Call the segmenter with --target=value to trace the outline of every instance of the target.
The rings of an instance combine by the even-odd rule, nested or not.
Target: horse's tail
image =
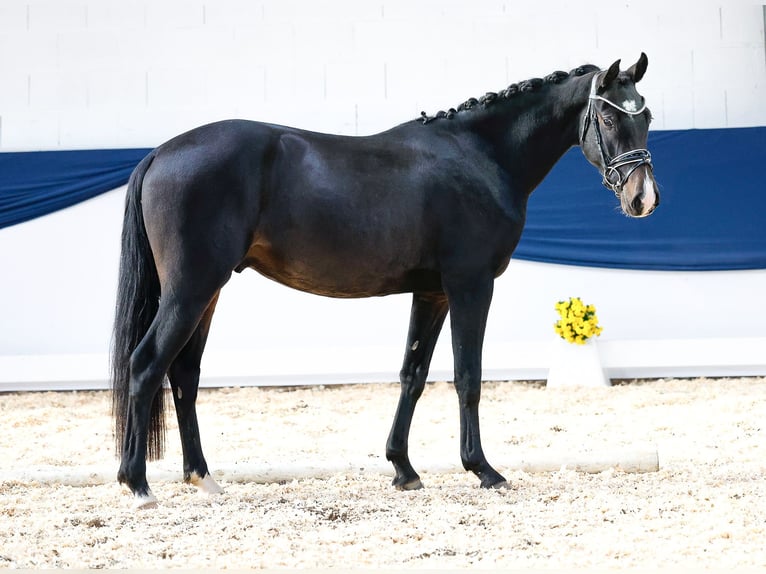
[[[146,333],[157,312],[160,293],[159,279],[147,235],[142,210],[142,186],[144,177],[154,158],[153,151],[139,163],[132,173],[128,183],[122,233],[117,295],[111,354],[112,409],[115,423],[115,437],[118,456],[121,452],[128,418],[130,374],[130,357]],[[153,399],[147,443],[147,460],[159,459],[163,455],[165,435],[164,393],[161,388]]]

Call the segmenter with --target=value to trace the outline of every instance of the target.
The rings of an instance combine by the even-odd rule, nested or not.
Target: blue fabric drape
[[[637,220],[621,215],[616,197],[600,184],[600,176],[576,148],[569,151],[532,195],[529,202],[526,227],[514,257],[534,261],[611,268],[668,270],[766,269],[766,186],[763,173],[766,163],[766,127],[650,132],[649,145],[662,195],[659,209],[648,218]],[[151,150],[147,149],[120,149],[46,152],[0,153],[0,228],[22,222],[77,203],[125,184],[134,166]]]
[[[23,152],[0,153],[0,228],[20,223],[73,205],[118,187],[126,183],[134,167],[151,150],[147,149],[107,149],[97,150]]]
[[[579,148],[569,150],[529,199],[526,227],[514,257],[534,261],[611,268],[667,270],[725,270],[766,268],[766,184],[763,179],[766,166],[766,127],[650,132],[648,147],[652,154],[656,177],[661,191],[661,202],[656,212],[647,218],[631,219],[622,215],[613,193],[601,186],[599,173],[584,159]]]

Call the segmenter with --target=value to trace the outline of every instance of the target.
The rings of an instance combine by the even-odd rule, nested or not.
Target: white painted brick
[[[109,67],[87,72],[87,96],[88,108],[94,110],[120,110],[125,107],[146,107],[146,84],[147,74],[144,70]]]
[[[265,9],[263,3],[255,1],[247,2],[243,2],[240,0],[214,0],[204,3],[204,22],[206,27],[235,28],[233,27],[246,28],[252,26],[263,25]]]
[[[670,56],[677,50],[687,51],[695,46],[711,46],[720,44],[720,16],[717,4],[706,2],[675,2],[653,3],[648,6],[642,2],[636,2],[627,7],[618,2],[600,7],[597,14],[598,20],[598,48],[623,59],[635,59],[641,51],[645,51],[653,59]]]
[[[69,30],[83,30],[87,28],[87,4],[81,1],[61,0],[34,0],[29,3],[29,28],[30,32],[49,31],[59,32]]]
[[[324,98],[324,66],[318,66],[318,70],[313,74],[306,72],[307,67],[303,66],[300,74],[293,65],[273,66],[260,68],[263,79],[263,100],[277,102],[296,98],[299,91],[306,94],[306,97]]]
[[[61,147],[67,149],[89,149],[109,147],[118,147],[120,138],[117,122],[117,115],[111,111],[98,111],[89,109],[85,110],[70,111],[60,116],[60,134],[59,139]]]
[[[405,59],[386,62],[386,98],[395,101],[419,101],[428,106],[444,106],[455,97],[462,97],[455,94],[446,93],[446,89],[449,84],[448,74],[458,73],[442,59],[432,62],[420,62],[414,63]]]
[[[151,108],[174,107],[200,107],[206,104],[206,93],[204,75],[199,70],[190,67],[182,68],[165,68],[160,67],[149,70],[147,77],[147,106]]]
[[[350,23],[341,21],[334,22],[328,21],[311,22],[301,21],[294,25],[294,37],[296,57],[299,61],[316,61],[325,62],[348,57],[353,51],[353,28]]]
[[[357,58],[381,61],[387,61],[396,57],[404,58],[422,64],[438,56],[438,48],[420,40],[418,35],[419,31],[418,23],[411,21],[370,21],[368,22],[355,22],[353,28],[353,53]]]
[[[599,51],[605,55],[603,61],[597,64],[603,67],[607,67],[617,58],[624,59],[626,64],[628,60],[636,61],[641,51],[649,53],[659,51],[653,47],[664,40],[664,34],[660,32],[662,23],[662,10],[646,9],[642,3],[625,4],[621,3],[614,3],[601,6],[594,15],[597,26],[596,37]]]
[[[694,57],[691,48],[680,48],[674,49],[666,48],[655,50],[647,51],[649,63],[645,77],[641,82],[642,86],[658,86],[666,89],[671,87],[690,88],[694,85],[693,72]],[[628,63],[626,61],[623,67],[627,67]]]
[[[17,33],[0,33],[0,74],[13,70],[27,73],[34,68],[56,66],[58,61],[57,40],[56,36],[52,34],[27,32]]]
[[[21,32],[22,31],[27,31],[28,27],[28,3],[15,0],[6,0],[0,3],[0,33],[11,31]]]
[[[165,30],[199,27],[203,25],[204,14],[203,3],[184,0],[158,0],[146,4],[146,26],[150,28],[159,28]]]
[[[87,78],[84,72],[54,69],[40,69],[33,71],[30,75],[30,109],[37,110],[67,110],[87,107]]]
[[[309,62],[300,62],[295,64],[282,66],[270,66],[264,69],[265,87],[265,99],[276,104],[284,100],[298,99],[303,100],[325,100],[327,96],[326,65]]]
[[[656,33],[667,42],[675,42],[678,46],[694,47],[707,47],[716,46],[721,43],[721,12],[719,3],[705,2],[664,2],[658,12],[660,24]]]
[[[1,142],[3,150],[9,151],[14,150],[32,150],[55,149],[59,147],[59,112],[42,110],[28,111],[18,111],[2,116],[2,138]]]
[[[245,28],[235,28],[232,47],[232,53],[236,55],[237,59],[248,65],[260,65],[283,66],[295,60],[295,35],[294,26],[289,23],[282,24],[265,22],[257,25]]]
[[[122,31],[118,32],[106,30],[87,30],[78,32],[67,32],[58,34],[58,64],[62,69],[83,70],[89,70],[95,67],[118,67],[124,66],[123,55],[131,54],[130,47],[125,45],[125,37]]]
[[[741,86],[738,90],[726,90],[727,123],[727,127],[766,126],[766,87],[766,83],[753,84]]]
[[[117,0],[93,0],[88,3],[88,28],[92,30],[108,29],[113,30],[132,30],[141,29],[146,26],[146,5],[141,2]]]
[[[385,96],[384,65],[381,61],[362,60],[353,58],[333,61],[326,65],[326,82],[327,100],[332,101],[348,100],[356,102],[368,99],[381,99]]]
[[[726,44],[736,44],[763,45],[764,39],[764,25],[763,6],[754,2],[750,4],[721,4],[721,23],[722,41]]]
[[[652,125],[652,129],[690,129],[695,127],[695,114],[693,92],[691,88],[684,89],[676,89],[664,91],[658,101],[653,98],[649,104],[653,115],[655,119]]]
[[[152,31],[148,36],[151,47],[147,54],[146,61],[151,65],[161,65],[165,67],[191,67],[204,68],[208,66],[232,65],[234,59],[240,59],[243,66],[249,61],[235,51],[233,31],[219,29],[197,28],[162,31]]]
[[[722,84],[731,87],[742,83],[746,83],[756,75],[763,73],[764,65],[764,53],[763,46],[756,46],[750,47],[745,45],[732,47],[702,48],[695,49],[693,55],[693,80],[695,88],[701,89],[710,86],[718,86]]]
[[[311,0],[263,0],[264,18],[270,22],[297,22],[304,21],[322,23],[328,21],[353,21],[363,19],[377,19],[382,17],[381,3],[370,1],[346,0],[334,0],[330,2],[318,2]]]
[[[461,102],[470,97],[479,97],[488,92],[497,92],[507,87],[512,82],[508,82],[508,63],[505,56],[501,54],[486,54],[481,57],[482,66],[471,65],[467,62],[460,62],[464,65],[459,67],[454,64],[447,63],[447,73],[445,79],[446,92],[456,94]],[[552,70],[539,68],[532,76],[541,78]]]
[[[387,0],[381,4],[384,18],[388,20],[412,20],[417,22],[424,28],[435,25],[440,19],[448,18],[452,20],[465,18],[469,19],[478,15],[502,15],[515,9],[517,4],[521,4],[523,10],[525,2],[513,2],[509,3],[492,0],[475,0],[471,2],[456,0]]]
[[[233,115],[242,103],[255,103],[264,101],[266,93],[264,68],[258,67],[238,67],[230,66],[207,69],[204,74],[204,83],[206,103],[210,107],[225,110],[228,115]]]
[[[727,123],[726,97],[724,88],[721,86],[717,87],[713,87],[703,90],[696,89],[693,94],[694,116],[694,128],[713,128],[726,127]]]
[[[0,114],[12,113],[14,110],[25,109],[29,106],[29,75],[21,71],[10,71],[2,74],[2,89],[0,89]]]
[[[413,20],[385,21],[354,22],[354,55],[359,58],[384,61],[405,60],[412,62],[413,66],[418,65],[423,66],[435,61],[481,55],[475,48],[472,41],[473,28],[470,22],[451,22],[443,26],[425,27]],[[465,43],[455,40],[462,37],[470,40]]]
[[[653,128],[721,127],[762,120],[761,86],[766,85],[761,7],[711,2],[613,2],[602,0],[587,4],[558,1],[539,3],[480,0],[467,6],[456,0],[384,0],[380,2],[283,0],[157,0],[153,2],[113,0],[0,0],[0,59],[0,72],[6,80],[0,103],[5,132],[12,115],[29,111],[109,114],[121,119],[139,110],[150,119],[141,123],[149,138],[175,131],[185,120],[232,114],[340,133],[368,133],[385,129],[424,110],[431,113],[518,81],[591,62],[605,67],[618,57],[627,68],[643,49],[650,55],[649,71],[641,87],[658,119]],[[88,137],[76,135],[57,123],[55,141],[75,142]],[[123,125],[118,137],[139,140],[140,127]],[[50,143],[50,127],[30,131]],[[26,31],[27,3],[32,31]],[[395,109],[381,108],[380,102],[390,103]],[[406,110],[404,119],[394,110]]]
[[[152,112],[145,107],[137,108],[125,106],[120,108],[118,113],[110,114],[114,120],[112,131],[108,133],[102,133],[99,140],[94,140],[93,145],[97,147],[155,147],[167,139],[156,132],[165,128],[166,119],[160,111]],[[170,137],[173,134],[161,134]]]

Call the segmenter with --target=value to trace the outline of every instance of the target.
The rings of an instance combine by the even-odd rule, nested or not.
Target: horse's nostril
[[[642,193],[636,195],[632,201],[631,206],[635,213],[643,213],[643,202],[644,194]]]

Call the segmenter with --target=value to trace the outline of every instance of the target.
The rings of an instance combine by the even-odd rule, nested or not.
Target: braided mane
[[[532,78],[516,84],[512,84],[498,93],[494,92],[488,92],[479,98],[470,98],[456,108],[451,108],[447,111],[441,110],[431,117],[423,110],[419,119],[424,125],[438,119],[453,119],[459,113],[480,106],[484,108],[488,107],[499,100],[511,99],[514,95],[538,90],[546,86],[560,83],[570,78],[584,75],[599,70],[598,66],[588,65],[583,65],[569,72],[556,71],[543,78]]]

